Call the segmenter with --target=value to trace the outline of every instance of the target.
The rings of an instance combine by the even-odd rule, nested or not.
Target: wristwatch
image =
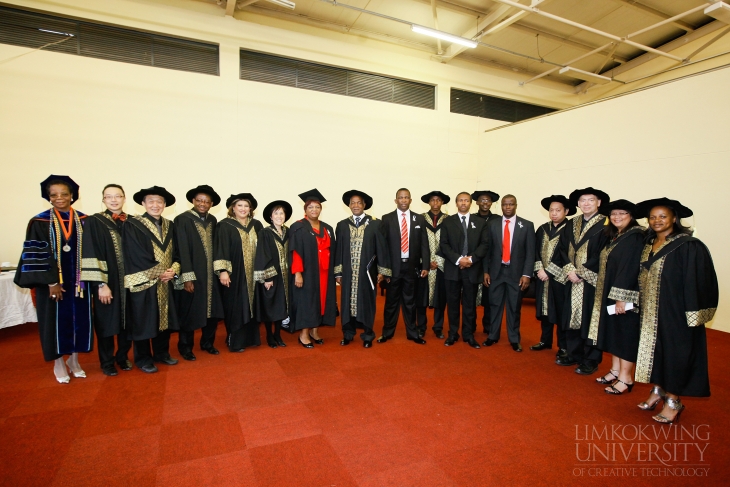
[[[101,282],[98,286],[98,288],[104,288],[102,287],[106,286],[106,284],[102,282],[102,284]]]

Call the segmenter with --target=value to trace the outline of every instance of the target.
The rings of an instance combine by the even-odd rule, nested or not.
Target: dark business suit
[[[386,300],[384,308],[384,324],[382,334],[386,339],[393,337],[399,316],[399,309],[402,308],[406,328],[407,338],[412,340],[419,337],[416,325],[415,292],[416,288],[416,279],[420,279],[420,271],[430,269],[430,254],[426,232],[425,220],[423,216],[410,211],[409,226],[409,256],[408,260],[401,258],[401,232],[400,211],[396,210],[382,216],[381,229],[385,237],[390,259],[392,275],[389,285],[386,290]]]
[[[466,255],[472,256],[472,266],[463,270],[458,267],[457,262],[464,254],[464,231],[459,213],[445,218],[440,237],[440,250],[445,260],[444,265],[444,275],[446,287],[449,327],[449,338],[455,340],[459,338],[459,310],[461,304],[463,325],[462,329],[464,342],[472,339],[476,324],[476,298],[477,286],[483,279],[483,259],[487,254],[489,246],[487,238],[487,223],[482,219],[469,215],[466,236]]]
[[[502,261],[504,225],[504,217],[492,220],[488,225],[487,231],[490,244],[490,252],[484,262],[484,271],[490,275],[491,283],[489,287],[490,311],[491,321],[489,333],[489,340],[498,341],[500,336],[502,318],[506,303],[507,309],[507,329],[509,342],[515,344],[520,343],[520,321],[522,294],[519,284],[521,276],[531,277],[534,271],[535,253],[535,232],[533,223],[514,215],[510,220],[515,219],[514,229],[511,234],[510,262],[506,264]]]

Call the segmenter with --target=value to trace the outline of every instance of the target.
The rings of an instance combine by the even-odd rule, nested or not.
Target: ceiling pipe
[[[563,65],[560,65],[533,77],[523,82],[520,82],[519,85],[522,86],[541,78],[572,64],[590,56],[598,53],[614,45],[614,43],[610,43],[599,47],[590,52],[573,59]]]

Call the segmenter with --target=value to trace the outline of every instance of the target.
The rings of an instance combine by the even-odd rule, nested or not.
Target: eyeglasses
[[[120,200],[126,197],[123,195],[106,195],[102,198],[105,200]]]

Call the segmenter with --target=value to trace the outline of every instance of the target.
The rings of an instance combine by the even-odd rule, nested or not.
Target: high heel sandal
[[[70,363],[69,363],[71,359],[70,359],[66,361],[66,365],[76,378],[86,378],[86,374],[84,370],[79,367],[77,370],[73,370]]]
[[[662,388],[656,385],[651,389],[650,395],[654,394],[658,396],[654,402],[650,403],[648,401],[644,401],[636,406],[641,409],[650,411],[655,409],[657,405],[661,400],[665,400],[666,395]]]
[[[666,405],[671,409],[676,411],[676,415],[673,419],[669,419],[660,413],[652,417],[654,420],[662,424],[670,424],[679,422],[680,416],[683,411],[685,407],[681,402],[679,398],[675,399],[668,397],[665,400]]]
[[[615,374],[613,369],[610,369],[608,373],[603,376],[600,377],[595,379],[595,382],[600,384],[607,385],[612,384],[617,380],[619,379],[617,374],[619,370],[617,370]],[[606,377],[606,376],[610,374],[614,378],[609,380]]]
[[[301,337],[299,337],[298,340],[301,345],[305,348],[314,348],[314,345],[311,343],[306,343],[302,342]]]
[[[611,395],[620,395],[624,393],[630,393],[635,385],[633,382],[630,384],[626,383],[620,379],[618,379],[613,383],[606,389],[604,389],[604,392]],[[618,390],[615,386],[619,382],[625,385],[627,389],[623,391]]]
[[[319,339],[315,338],[310,334],[309,335],[310,339],[315,343],[319,345],[323,345],[324,344],[324,340],[320,338]]]

